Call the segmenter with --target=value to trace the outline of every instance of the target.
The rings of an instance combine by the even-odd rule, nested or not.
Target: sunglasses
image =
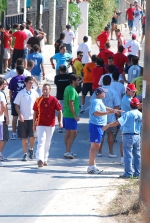
[[[83,55],[80,55],[78,56],[83,57]]]

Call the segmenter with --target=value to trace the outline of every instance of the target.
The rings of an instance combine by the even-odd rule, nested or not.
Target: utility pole
[[[141,159],[141,167],[140,186],[140,201],[150,207],[150,41],[149,43],[150,37],[150,1],[146,0],[146,23],[145,50],[144,66],[143,87],[143,96],[145,93],[145,98],[143,98],[143,114],[142,133],[142,140]]]
[[[37,0],[37,12],[36,23],[36,27],[37,29],[41,28],[42,24],[42,17],[43,9],[42,0]]]

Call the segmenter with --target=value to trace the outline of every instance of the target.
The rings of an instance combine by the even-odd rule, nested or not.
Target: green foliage
[[[73,3],[69,3],[68,6],[68,19],[69,23],[74,29],[74,31],[76,31],[78,27],[82,22],[80,9],[78,8],[77,4]]]
[[[111,20],[113,13],[114,10],[117,6],[116,0],[92,0],[89,7],[89,35],[93,38],[95,38],[104,28]]]
[[[1,13],[4,9],[5,13],[7,10],[7,0],[0,0],[0,21],[1,19]]]

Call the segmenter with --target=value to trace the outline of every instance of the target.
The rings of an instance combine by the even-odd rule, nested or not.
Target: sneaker
[[[97,153],[98,158],[99,157],[102,157],[102,153]]]
[[[23,159],[22,157],[22,161],[27,161],[27,154],[24,154]]]
[[[124,158],[122,157],[121,156],[120,165],[124,165]]]
[[[30,149],[28,150],[29,154],[29,158],[32,159],[34,158],[33,150]]]
[[[43,167],[43,163],[40,159],[38,162],[38,168],[39,168]]]
[[[16,135],[17,134],[13,133],[12,134],[11,140],[15,140],[16,139]]]
[[[4,70],[4,73],[7,73],[7,70]]]
[[[85,112],[84,108],[82,107],[81,106],[80,112],[81,114]]]
[[[0,161],[6,161],[8,159],[6,158],[1,154],[0,157]]]
[[[111,158],[116,158],[118,156],[114,154],[109,154],[108,157]]]
[[[43,164],[43,166],[48,166],[48,163],[45,161]]]
[[[77,154],[76,154],[72,152],[69,153],[75,157],[77,157]]]
[[[74,159],[74,157],[71,153],[67,152],[63,154],[65,155],[64,156],[65,158]]]
[[[7,71],[10,71],[12,69],[8,68],[7,67]]]
[[[59,128],[58,131],[58,133],[63,133],[63,128]]]
[[[127,179],[132,178],[134,177],[132,176],[127,176],[123,174],[124,175],[120,175],[119,178]]]
[[[90,174],[100,174],[100,173],[104,171],[102,170],[100,171],[99,169],[94,166],[91,167],[90,165],[87,169],[87,172]]]

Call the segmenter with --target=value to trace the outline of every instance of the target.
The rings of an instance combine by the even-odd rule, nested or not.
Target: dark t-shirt
[[[61,75],[56,75],[54,81],[54,82],[57,87],[56,94],[56,98],[59,100],[63,100],[64,91],[65,89],[69,84],[69,78],[70,74],[59,74]]]
[[[55,42],[55,55],[57,52],[58,54],[60,50],[59,49],[60,46],[63,45],[63,40],[59,39]]]
[[[34,36],[30,38],[29,39],[27,43],[28,44],[32,45],[30,46],[33,47],[36,43],[39,47],[40,45],[40,41],[44,38],[42,36],[38,36],[36,37]],[[30,51],[30,54],[34,52],[32,48]]]

